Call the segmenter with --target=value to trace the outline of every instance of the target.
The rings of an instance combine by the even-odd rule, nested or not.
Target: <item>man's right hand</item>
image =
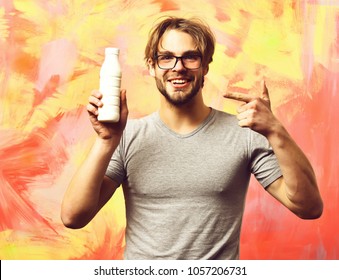
[[[89,103],[87,106],[87,110],[89,114],[89,118],[95,131],[101,139],[110,140],[108,139],[118,138],[120,139],[125,128],[127,120],[128,115],[128,111],[126,95],[126,90],[121,90],[120,107],[120,118],[119,122],[115,123],[110,123],[102,122],[98,121],[98,108],[104,106],[101,100],[102,94],[97,90],[93,90],[89,98]]]

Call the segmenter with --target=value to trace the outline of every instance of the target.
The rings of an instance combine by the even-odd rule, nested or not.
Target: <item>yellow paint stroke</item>
[[[0,42],[6,40],[9,34],[8,25],[8,21],[5,17],[5,12],[4,8],[0,7]]]
[[[25,178],[29,183],[23,186],[10,186],[14,188],[25,189],[25,198],[30,207],[49,222],[58,235],[51,236],[40,229],[36,231],[5,229],[0,232],[0,259],[63,259],[103,257],[116,254],[125,244],[119,238],[125,226],[125,211],[122,190],[118,190],[112,199],[86,227],[76,231],[64,228],[59,218],[60,201],[70,179],[88,152],[93,134],[88,133],[91,128],[86,114],[78,114],[86,106],[90,92],[98,87],[100,66],[103,60],[104,48],[110,46],[120,47],[121,51],[120,59],[123,70],[122,84],[126,88],[131,118],[141,116],[157,109],[159,96],[153,78],[149,76],[143,59],[145,46],[149,30],[159,17],[169,15],[189,17],[195,15],[203,18],[215,32],[217,41],[215,56],[206,79],[204,94],[207,103],[224,110],[235,113],[236,104],[222,98],[222,94],[230,85],[258,93],[258,82],[265,76],[271,95],[273,110],[306,91],[305,80],[311,75],[315,92],[321,89],[326,78],[324,69],[331,59],[329,50],[336,40],[335,20],[339,9],[329,1],[314,1],[319,4],[309,4],[313,1],[277,1],[263,0],[256,1],[178,0],[166,1],[142,0],[114,0],[110,1],[94,0],[55,1],[33,0],[16,0],[12,2],[16,10],[8,12],[0,6],[0,47],[4,46],[3,61],[0,71],[0,127],[2,135],[12,135],[8,141],[0,138],[1,150],[9,149],[27,136],[35,135],[37,129],[44,129],[48,138],[43,141],[50,150],[49,173]],[[56,41],[70,42],[76,52],[75,61],[70,70],[45,73],[46,79],[39,80],[44,47]],[[88,130],[77,129],[72,140],[66,139],[71,126],[62,125],[70,115],[74,116],[72,120],[74,128],[88,121]],[[13,153],[18,162],[24,167],[40,159]],[[66,55],[56,50],[54,59],[47,60],[46,69],[56,69],[56,63]],[[288,106],[285,119],[293,121],[300,107]],[[60,158],[54,158],[55,148],[64,153],[67,162],[60,162]],[[52,83],[45,91],[41,88],[50,78]],[[51,121],[58,130],[48,130]],[[59,80],[52,78],[60,73],[64,74]],[[42,147],[33,147],[38,151]]]

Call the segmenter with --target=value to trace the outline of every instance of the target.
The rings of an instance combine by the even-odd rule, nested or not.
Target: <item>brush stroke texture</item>
[[[98,88],[98,76],[105,46],[118,46],[121,50],[121,62],[123,69],[123,87],[127,89],[131,118],[140,117],[157,109],[158,101],[153,79],[149,75],[142,59],[149,29],[162,15],[200,16],[209,24],[216,35],[217,43],[215,56],[205,83],[204,97],[207,103],[219,109],[234,113],[237,103],[222,99],[222,92],[229,89],[245,92],[259,91],[260,80],[265,76],[271,95],[274,111],[309,157],[314,167],[325,205],[323,217],[315,221],[303,221],[298,219],[273,200],[252,180],[248,195],[241,240],[241,259],[339,259],[339,223],[336,217],[339,210],[339,155],[338,151],[339,95],[339,2],[334,0],[247,1],[187,0],[142,0],[84,1],[0,0],[0,259],[122,259],[124,247],[124,204],[121,189],[85,229],[75,231],[64,228],[59,217],[61,199],[71,177],[86,155],[93,141],[93,132],[88,121],[85,107],[90,90]]]

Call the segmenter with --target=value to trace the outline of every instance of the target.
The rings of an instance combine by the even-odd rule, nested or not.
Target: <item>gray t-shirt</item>
[[[276,158],[265,137],[247,128],[240,128],[235,116],[213,109],[207,119],[194,131],[185,135],[178,134],[168,128],[161,120],[157,112],[143,118],[129,121],[121,141],[110,162],[106,175],[123,186],[126,206],[126,240],[125,259],[238,259],[240,233],[246,195],[251,172],[265,188],[282,175]]]

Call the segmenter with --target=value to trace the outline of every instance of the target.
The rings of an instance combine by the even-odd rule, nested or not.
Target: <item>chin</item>
[[[171,95],[166,92],[167,93],[163,94],[167,101],[174,106],[181,106],[185,105],[189,103],[193,100],[197,93],[192,92],[188,93],[185,94],[183,91],[176,92],[172,94]]]

